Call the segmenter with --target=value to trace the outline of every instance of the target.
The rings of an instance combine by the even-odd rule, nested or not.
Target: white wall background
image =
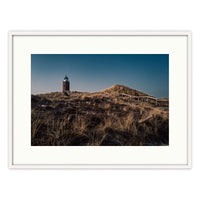
[[[200,137],[198,113],[200,112],[199,101],[200,94],[199,89],[200,80],[199,76],[200,68],[200,62],[199,58],[200,50],[200,31],[199,20],[200,16],[198,2],[194,0],[170,0],[166,1],[154,0],[142,0],[138,1],[130,0],[103,0],[99,1],[91,0],[73,0],[75,1],[61,0],[54,1],[46,0],[38,0],[30,1],[20,0],[16,1],[12,0],[3,0],[0,4],[0,92],[1,96],[0,101],[0,120],[1,124],[0,151],[0,199],[29,199],[31,200],[58,199],[142,199],[155,200],[160,199],[164,200],[173,199],[199,199],[200,157]],[[9,170],[7,166],[8,157],[7,132],[8,128],[7,121],[8,117],[7,110],[7,105],[8,99],[7,94],[7,34],[8,30],[192,30],[193,34],[193,168],[190,170]]]

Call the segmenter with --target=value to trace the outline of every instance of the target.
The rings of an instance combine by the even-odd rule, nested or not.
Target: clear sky
[[[159,98],[161,97],[169,97],[169,54],[31,54],[31,93],[36,94],[52,92],[58,91],[62,91],[62,82],[66,73],[69,78],[70,84],[70,90],[75,91],[94,92],[111,87],[112,85],[121,84],[154,96]]]

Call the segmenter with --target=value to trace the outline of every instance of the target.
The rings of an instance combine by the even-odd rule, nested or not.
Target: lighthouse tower
[[[63,92],[68,91],[70,91],[70,83],[68,78],[66,74],[63,81],[63,83],[62,87],[63,85],[62,90]]]

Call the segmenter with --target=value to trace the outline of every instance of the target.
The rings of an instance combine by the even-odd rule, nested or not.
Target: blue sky
[[[121,84],[134,89],[141,91],[159,98],[160,97],[169,97],[169,54],[31,54],[31,93],[36,94],[52,92],[58,91],[62,91],[62,82],[66,73],[69,78],[70,84],[70,90],[75,91],[95,92],[112,86],[116,84]]]

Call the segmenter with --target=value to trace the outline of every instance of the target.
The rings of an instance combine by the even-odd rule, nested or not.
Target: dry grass
[[[107,89],[106,89],[99,92],[103,92],[112,93],[110,94],[115,93],[123,93],[135,96],[146,96],[148,95],[144,93],[136,90],[134,90],[125,86],[121,85],[113,85],[113,86]]]
[[[81,146],[99,146],[136,145],[168,145],[169,140],[168,127],[169,118],[168,107],[157,107],[147,102],[139,103],[135,101],[128,102],[126,98],[111,96],[101,93],[87,93],[71,92],[70,96],[66,96],[62,93],[58,92],[40,95],[32,95],[32,127],[31,125],[32,134],[31,145],[48,146],[60,146],[64,145]],[[142,123],[138,122],[143,119],[153,114],[154,117]]]

